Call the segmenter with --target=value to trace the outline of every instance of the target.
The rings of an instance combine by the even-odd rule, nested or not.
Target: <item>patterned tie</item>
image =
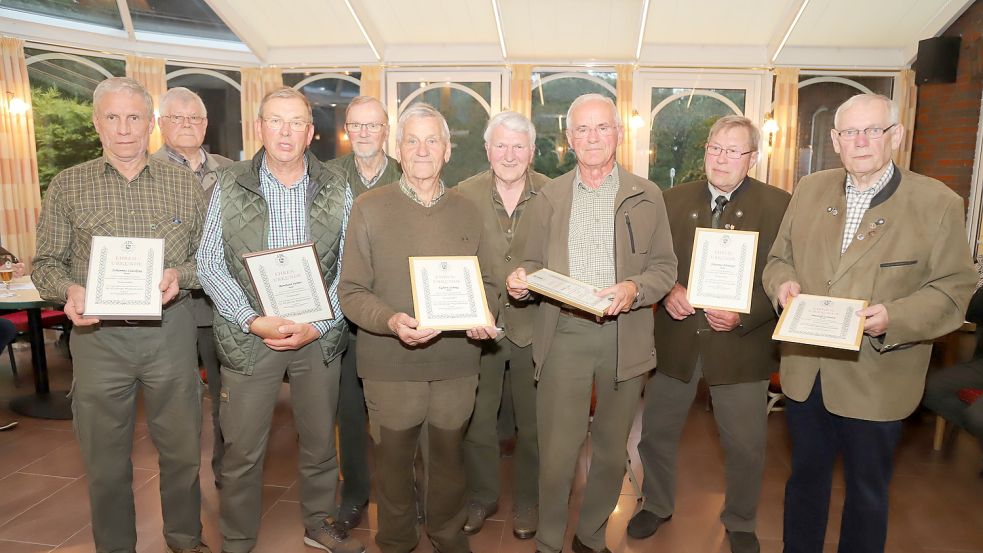
[[[714,200],[716,207],[712,211],[712,219],[711,223],[712,227],[716,229],[721,228],[720,220],[725,206],[729,201],[725,196],[719,195]]]

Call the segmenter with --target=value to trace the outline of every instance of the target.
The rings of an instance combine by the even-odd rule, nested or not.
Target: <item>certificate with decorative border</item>
[[[612,304],[612,299],[608,297],[597,297],[596,292],[601,289],[591,285],[548,269],[541,269],[527,275],[527,284],[529,289],[540,294],[600,317],[604,317],[604,312]]]
[[[409,265],[415,317],[419,322],[418,328],[424,328],[442,330],[465,330],[481,326],[494,326],[494,320],[489,320],[487,303],[478,260],[476,256],[452,256],[448,257],[409,257]]]
[[[164,239],[97,236],[93,236],[86,283],[85,316],[109,320],[159,320],[162,316],[162,294],[159,288],[163,275]]]
[[[299,245],[245,254],[242,257],[265,316],[276,316],[298,323],[311,323],[317,321],[334,319],[334,314],[328,296],[314,243],[309,242]]]
[[[751,296],[757,250],[758,232],[702,228],[696,228],[693,245],[687,292],[687,299],[693,307],[717,309],[750,314]]]
[[[865,318],[856,314],[860,310],[867,308],[867,301],[861,300],[802,294],[791,299],[781,315],[773,335],[773,339],[784,341],[857,351],[860,349]]]

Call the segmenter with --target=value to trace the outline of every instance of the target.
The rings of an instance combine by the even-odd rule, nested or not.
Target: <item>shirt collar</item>
[[[592,191],[599,190],[611,184],[618,184],[618,179],[617,172],[619,164],[615,163],[611,171],[605,175],[601,182],[600,186],[595,189],[589,186],[583,181],[579,167],[577,167],[574,180],[574,186],[579,187],[585,190]]]
[[[402,175],[399,181],[400,188],[404,194],[411,198],[416,203],[428,208],[433,206],[446,194],[446,187],[442,180],[442,178],[438,183],[438,188],[434,196],[429,205],[423,203],[423,202],[417,193],[410,185],[406,179],[405,175]]]
[[[274,175],[272,173],[267,164],[267,154],[264,152],[260,168],[261,174],[265,175],[271,181],[278,184],[286,189],[289,188]],[[304,170],[300,178],[291,185],[290,189],[295,188],[309,178],[309,170],[307,157],[306,154],[303,158],[304,162]]]
[[[710,201],[711,209],[715,206],[715,199],[719,196],[724,196],[729,202],[734,194],[738,191],[747,179],[747,175],[734,189],[729,192],[724,192],[716,188],[708,180],[707,184],[710,195]]]
[[[853,181],[852,177],[848,172],[845,181],[845,189],[848,194],[857,194],[874,196],[884,188],[890,180],[893,175],[895,170],[893,162],[890,162],[887,168],[875,184],[866,190],[862,191],[858,189]]]
[[[140,177],[146,171],[151,177],[156,179],[158,175],[158,170],[157,166],[152,164],[152,160],[153,158],[145,153],[145,164],[141,170],[133,180]],[[101,158],[104,164],[103,168],[104,174],[114,172],[122,177],[122,175],[116,167],[112,163],[107,155],[103,154]]]

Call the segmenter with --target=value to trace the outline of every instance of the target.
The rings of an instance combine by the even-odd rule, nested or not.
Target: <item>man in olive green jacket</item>
[[[486,518],[497,510],[500,489],[497,416],[501,403],[506,365],[509,371],[517,435],[513,469],[513,534],[520,539],[532,538],[538,525],[538,452],[536,426],[536,392],[531,343],[535,305],[511,299],[504,288],[500,288],[498,298],[488,299],[499,304],[499,326],[506,330],[498,339],[483,343],[480,378],[474,411],[465,437],[464,448],[470,499],[465,532],[472,535],[480,530]],[[491,168],[460,183],[457,189],[478,207],[494,265],[485,268],[501,283],[518,266],[524,252],[527,235],[519,224],[530,202],[550,178],[530,170],[535,144],[535,128],[529,119],[516,112],[506,111],[498,114],[490,120],[484,134],[486,151]]]
[[[726,498],[721,516],[733,553],[755,553],[760,549],[755,534],[755,519],[764,465],[766,434],[766,409],[768,378],[778,365],[777,352],[771,337],[777,317],[759,280],[790,197],[788,193],[748,177],[748,171],[755,165],[761,133],[748,118],[734,115],[720,118],[711,128],[706,146],[705,167],[708,179],[679,185],[664,193],[674,245],[680,268],[677,282],[655,314],[655,341],[660,355],[659,366],[646,385],[639,455],[644,471],[643,490],[646,504],[631,520],[627,529],[629,537],[646,538],[673,515],[675,504],[676,466],[680,437],[701,376],[705,378],[713,399],[714,413],[726,459]],[[749,312],[693,307],[687,299],[694,237],[697,227],[758,232]]]
[[[567,115],[567,138],[577,155],[577,169],[551,181],[533,201],[521,224],[530,226],[524,262],[506,279],[509,293],[515,299],[531,299],[525,275],[544,267],[598,287],[598,295],[613,299],[601,318],[565,305],[544,301],[539,308],[533,328],[533,353],[538,375],[537,415],[540,451],[540,510],[537,549],[550,553],[561,552],[568,511],[568,499],[578,454],[590,421],[591,458],[585,494],[572,547],[575,553],[604,551],[607,519],[617,503],[624,475],[627,440],[643,385],[643,375],[656,366],[651,305],[661,299],[676,281],[676,262],[662,193],[655,184],[636,176],[615,162],[615,153],[624,133],[613,101],[603,96],[588,93],[573,101]],[[592,422],[590,418],[592,387],[595,382],[597,400]]]
[[[831,138],[845,168],[818,172],[799,181],[769,257],[762,281],[777,310],[784,308],[799,293],[867,300],[863,336],[859,352],[789,343],[782,346],[781,376],[792,443],[792,472],[786,487],[784,537],[786,553],[822,552],[834,461],[842,453],[846,488],[839,551],[884,551],[893,454],[901,434],[901,420],[916,408],[921,398],[933,339],[960,327],[976,281],[965,233],[963,200],[938,181],[896,167],[891,160],[892,152],[900,147],[905,130],[898,121],[898,107],[883,95],[861,94],[846,101],[836,112]]]

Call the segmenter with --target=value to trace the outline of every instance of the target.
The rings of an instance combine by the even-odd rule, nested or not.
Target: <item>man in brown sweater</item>
[[[480,349],[477,341],[496,337],[497,331],[491,326],[473,328],[464,333],[421,328],[413,315],[413,300],[407,258],[413,256],[477,256],[483,269],[491,266],[480,216],[473,204],[456,191],[448,191],[440,179],[441,168],[450,158],[450,133],[444,117],[431,106],[420,103],[406,108],[398,121],[396,136],[403,175],[398,185],[371,190],[360,196],[353,207],[347,234],[339,296],[344,312],[361,329],[356,348],[358,375],[363,379],[371,436],[376,446],[378,519],[376,541],[383,553],[406,553],[417,546],[415,498],[413,462],[424,428],[427,465],[426,527],[435,550],[444,553],[467,553],[470,548],[462,529],[466,518],[466,490],[462,451],[463,434],[473,409],[478,378]],[[483,270],[486,298],[497,298],[491,274]],[[497,312],[495,301],[489,307]]]

